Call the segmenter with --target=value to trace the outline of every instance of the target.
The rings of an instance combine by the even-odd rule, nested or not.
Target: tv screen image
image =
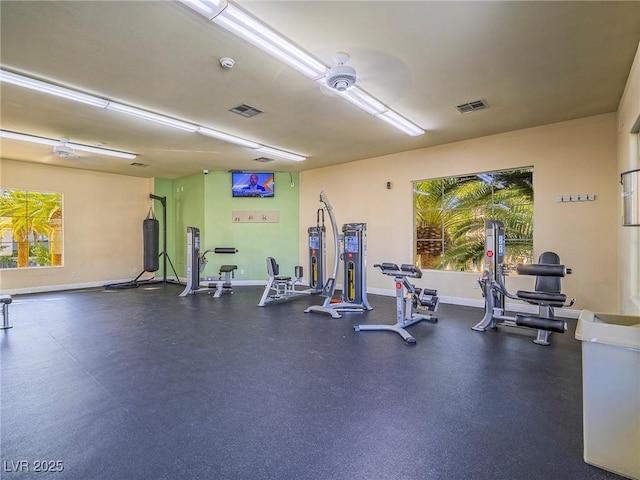
[[[232,172],[232,197],[274,197],[274,173],[256,172]]]

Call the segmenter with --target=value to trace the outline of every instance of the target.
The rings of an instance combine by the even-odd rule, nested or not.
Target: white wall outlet
[[[245,272],[244,269],[240,269],[240,274],[243,275],[244,275]]]
[[[74,278],[78,277],[77,276],[77,273],[74,271],[71,272],[71,277]]]

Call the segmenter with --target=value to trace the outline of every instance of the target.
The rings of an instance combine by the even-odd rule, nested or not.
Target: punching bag
[[[144,271],[149,272],[156,272],[159,268],[159,222],[155,217],[149,216],[143,221],[143,242],[144,250],[143,255],[144,267]]]

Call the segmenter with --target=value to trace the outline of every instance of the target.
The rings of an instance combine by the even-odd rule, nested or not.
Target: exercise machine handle
[[[563,277],[568,274],[571,274],[571,269],[566,267],[565,265],[549,264],[518,264],[515,268],[517,273],[521,275],[544,276]]]
[[[217,247],[213,250],[215,254],[234,254],[238,252],[239,251],[235,248],[229,247]]]

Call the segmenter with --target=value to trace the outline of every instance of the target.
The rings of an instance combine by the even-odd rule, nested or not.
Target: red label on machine
[[[493,257],[494,253],[492,250],[488,250],[486,254],[486,256],[490,258]]]
[[[399,282],[396,282],[396,289],[400,289],[402,286],[403,285]]]

